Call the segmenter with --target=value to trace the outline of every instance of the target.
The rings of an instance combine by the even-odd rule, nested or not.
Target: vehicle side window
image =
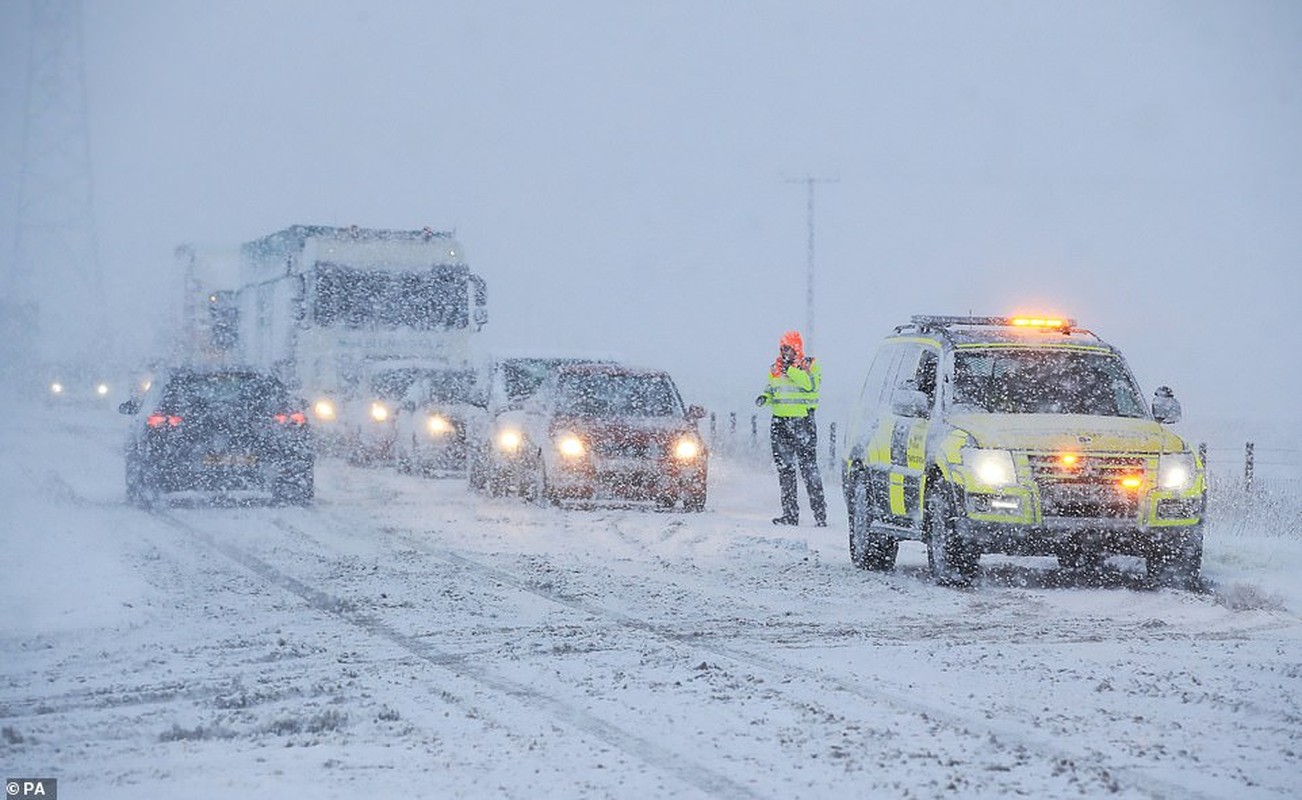
[[[854,418],[850,420],[849,441],[856,441],[871,434],[874,419],[879,415],[881,408],[889,404],[891,394],[900,383],[902,370],[905,378],[912,376],[916,368],[920,348],[910,343],[886,343],[878,349],[864,383]]]
[[[927,349],[922,352],[914,377],[914,381],[916,388],[926,394],[930,405],[934,405],[936,395],[937,379],[938,355],[935,351]]]

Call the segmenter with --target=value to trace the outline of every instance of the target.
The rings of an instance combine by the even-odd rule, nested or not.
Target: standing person
[[[778,355],[770,370],[766,390],[756,398],[756,406],[770,405],[772,411],[771,440],[773,455],[779,478],[783,515],[772,520],[775,525],[797,525],[799,520],[797,468],[803,477],[811,508],[818,526],[826,527],[826,508],[821,476],[817,467],[817,431],[814,411],[818,405],[821,380],[821,366],[814,358],[805,356],[801,335],[795,331],[788,331],[781,337]]]

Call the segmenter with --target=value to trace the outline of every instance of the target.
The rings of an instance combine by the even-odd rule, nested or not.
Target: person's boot
[[[798,518],[785,516],[776,517],[771,520],[774,525],[786,525],[793,526],[798,525]]]

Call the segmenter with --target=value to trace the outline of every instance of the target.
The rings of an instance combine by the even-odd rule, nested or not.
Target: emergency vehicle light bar
[[[952,325],[997,326],[1065,330],[1076,328],[1076,320],[1067,318],[1027,317],[965,316],[929,315],[912,315],[911,320],[912,324],[922,327],[944,327]]]

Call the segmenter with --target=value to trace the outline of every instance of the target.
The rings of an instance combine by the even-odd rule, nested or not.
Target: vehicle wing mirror
[[[695,422],[705,418],[707,413],[704,407],[696,404],[692,404],[687,407],[686,418],[689,421]]]
[[[926,394],[916,389],[903,387],[895,389],[891,397],[891,407],[892,413],[898,416],[918,418],[928,417],[930,410],[930,404]]]
[[[118,409],[119,413],[127,415],[134,415],[138,413],[140,408],[140,402],[135,399],[129,399],[119,404]]]
[[[1152,412],[1155,419],[1162,423],[1175,423],[1180,420],[1182,412],[1181,406],[1169,387],[1161,386],[1155,392],[1152,404]]]

